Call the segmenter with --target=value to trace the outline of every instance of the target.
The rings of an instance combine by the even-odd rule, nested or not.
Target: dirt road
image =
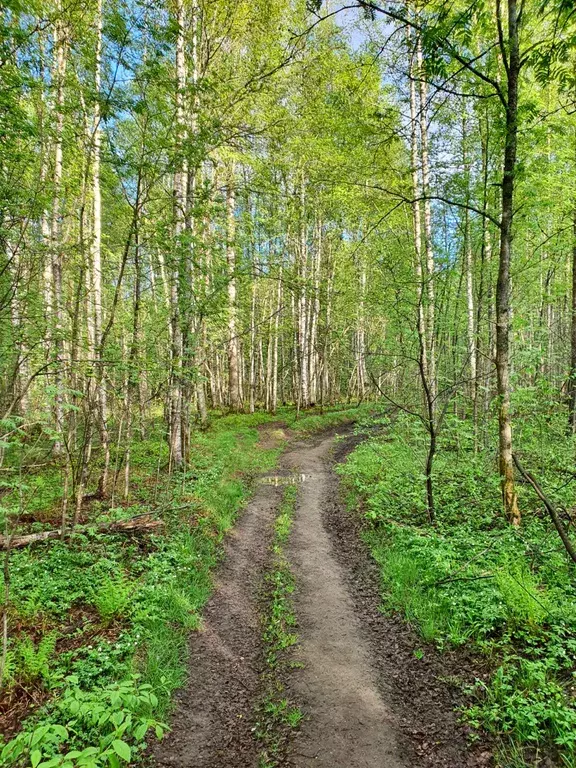
[[[419,641],[403,623],[383,616],[379,610],[378,576],[350,518],[338,500],[338,482],[333,470],[336,454],[341,458],[348,446],[333,434],[293,444],[282,458],[278,484],[261,484],[227,541],[225,559],[218,575],[216,589],[206,609],[203,631],[192,635],[189,682],[177,698],[171,734],[153,751],[157,765],[184,768],[258,768],[260,746],[255,736],[255,708],[261,694],[261,676],[264,669],[259,596],[270,549],[273,523],[280,500],[283,478],[293,478],[300,486],[288,553],[296,585],[295,604],[299,637],[296,666],[286,683],[291,696],[305,712],[304,722],[292,738],[282,763],[295,768],[416,768],[427,766],[459,768],[489,764],[490,754],[478,748],[468,750],[465,732],[452,712],[458,696],[442,678],[451,675],[451,658],[428,651],[422,660],[413,653]]]

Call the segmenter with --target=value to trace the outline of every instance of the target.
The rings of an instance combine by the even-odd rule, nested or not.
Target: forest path
[[[304,665],[291,671],[285,683],[291,699],[303,709],[306,719],[291,739],[285,764],[291,768],[461,768],[486,764],[483,757],[469,754],[465,734],[452,709],[457,700],[441,677],[456,671],[459,663],[426,651],[426,659],[415,658],[414,649],[420,642],[403,623],[380,614],[379,571],[369,557],[353,521],[338,500],[338,479],[332,466],[350,450],[355,438],[337,442],[334,432],[291,444],[280,461],[279,476],[298,476],[299,490],[292,531],[287,550],[296,584],[294,599],[300,639],[294,657]],[[204,630],[191,636],[189,680],[177,697],[171,732],[154,750],[155,765],[182,768],[258,768],[261,746],[254,736],[256,706],[262,696],[262,673],[265,669],[260,618],[262,585],[269,559],[275,518],[282,496],[282,485],[262,483],[226,541],[225,558],[217,574],[216,589],[204,612]]]

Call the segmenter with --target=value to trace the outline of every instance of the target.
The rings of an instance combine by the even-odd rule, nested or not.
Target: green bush
[[[496,582],[505,604],[508,620],[512,623],[521,626],[527,625],[533,629],[542,624],[552,610],[547,596],[533,574],[528,568],[526,563],[517,563],[511,562],[498,569],[495,574]]]
[[[0,766],[31,766],[35,768],[96,768],[101,765],[116,768],[123,763],[131,763],[144,748],[146,735],[152,728],[157,738],[161,738],[167,727],[152,717],[158,705],[158,700],[149,685],[142,684],[135,678],[113,685],[92,693],[87,693],[79,688],[77,679],[69,677],[62,695],[52,707],[43,722],[32,728],[24,730],[1,748],[0,755]]]

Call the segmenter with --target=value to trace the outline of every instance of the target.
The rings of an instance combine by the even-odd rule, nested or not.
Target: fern
[[[19,641],[15,647],[14,653],[15,665],[14,663],[16,676],[27,682],[33,682],[40,679],[46,682],[50,679],[50,666],[54,655],[57,638],[57,632],[50,632],[41,639],[37,646],[29,636]]]
[[[128,580],[123,577],[113,579],[108,576],[96,591],[94,595],[93,602],[100,616],[105,622],[109,622],[118,616],[126,612],[129,604],[132,590],[132,585]]]
[[[7,687],[9,687],[14,684],[16,675],[16,656],[14,650],[7,650],[4,666],[2,684]]]

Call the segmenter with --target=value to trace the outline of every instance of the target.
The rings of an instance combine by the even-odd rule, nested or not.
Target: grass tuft
[[[281,763],[290,730],[298,727],[304,716],[300,708],[285,698],[284,677],[291,664],[289,650],[297,644],[296,619],[292,599],[294,580],[285,553],[285,545],[289,537],[297,498],[297,486],[286,486],[278,514],[275,521],[272,549],[272,562],[266,577],[265,605],[262,616],[264,645],[267,668],[264,677],[266,691],[257,708],[255,733],[261,744],[258,768],[273,768]]]

